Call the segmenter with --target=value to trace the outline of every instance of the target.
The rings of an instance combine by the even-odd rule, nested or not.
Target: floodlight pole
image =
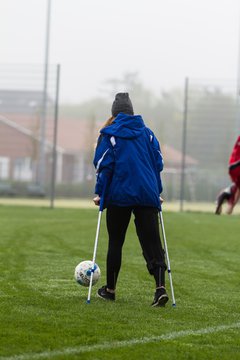
[[[180,211],[183,211],[184,197],[185,181],[186,161],[186,138],[187,128],[188,108],[188,92],[189,84],[189,80],[188,76],[185,80],[184,100],[184,104],[183,123],[182,142],[182,158],[181,171],[180,198]]]
[[[45,155],[45,151],[46,125],[47,103],[47,99],[48,77],[48,65],[49,53],[50,33],[50,29],[51,9],[51,0],[47,0],[47,13],[46,30],[45,51],[44,74],[43,92],[42,105],[41,119],[40,128],[40,148],[39,165],[38,184],[44,187],[45,181],[46,162]]]

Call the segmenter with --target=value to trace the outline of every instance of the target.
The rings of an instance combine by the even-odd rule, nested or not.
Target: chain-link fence
[[[15,66],[0,65],[0,196],[29,197],[43,197],[51,199],[51,205],[55,197],[60,198],[93,198],[95,177],[92,160],[99,129],[108,116],[111,105],[110,101],[88,101],[78,113],[76,106],[68,106],[67,111],[62,111],[58,117],[59,66],[50,66],[48,70],[47,83],[44,66]],[[161,142],[165,165],[162,175],[164,188],[163,196],[168,203],[175,202],[179,204],[179,209],[184,209],[186,203],[214,202],[219,191],[229,184],[228,169],[228,160],[235,141],[239,133],[240,110],[234,81],[198,80],[186,79],[185,88],[169,94],[165,94],[157,101],[143,94],[129,90],[134,105],[135,113],[141,113],[147,126],[151,127]]]
[[[179,198],[181,202],[181,209],[183,209],[184,201],[193,202],[214,202],[219,191],[231,183],[228,174],[228,161],[234,144],[239,133],[240,115],[236,87],[232,81],[200,80],[186,79],[184,98],[183,124],[182,129],[182,157],[181,168],[179,172]]]

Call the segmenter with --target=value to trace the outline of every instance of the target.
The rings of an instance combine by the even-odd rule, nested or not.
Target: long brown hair
[[[101,130],[106,127],[111,125],[113,122],[115,118],[116,117],[111,116],[110,118],[105,121],[105,124],[104,122],[99,131],[99,134]],[[100,135],[98,139],[98,142],[94,144],[94,148],[96,148],[100,142],[102,137],[102,135]]]
[[[104,124],[102,125],[101,129],[106,128],[104,127],[110,126],[113,122],[115,118],[116,117],[111,116],[110,118],[106,120]]]

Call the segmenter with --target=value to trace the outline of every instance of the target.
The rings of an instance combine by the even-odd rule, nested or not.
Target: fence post
[[[58,64],[57,66],[56,83],[55,108],[54,115],[54,136],[53,140],[52,159],[52,168],[51,185],[50,198],[51,196],[50,206],[53,210],[54,206],[55,194],[56,174],[57,158],[57,139],[58,121],[58,117],[59,99],[59,95],[60,75],[60,65]]]
[[[186,148],[187,132],[187,128],[188,108],[188,98],[189,80],[187,76],[185,80],[184,99],[184,103],[183,122],[182,143],[182,155],[181,172],[180,201],[180,211],[183,211],[184,195],[185,181],[186,153]]]

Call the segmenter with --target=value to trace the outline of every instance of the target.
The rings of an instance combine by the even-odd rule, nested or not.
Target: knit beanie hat
[[[112,116],[116,117],[120,112],[130,115],[134,115],[134,113],[132,103],[129,97],[129,94],[127,93],[118,93],[115,95],[115,99],[112,105]]]

